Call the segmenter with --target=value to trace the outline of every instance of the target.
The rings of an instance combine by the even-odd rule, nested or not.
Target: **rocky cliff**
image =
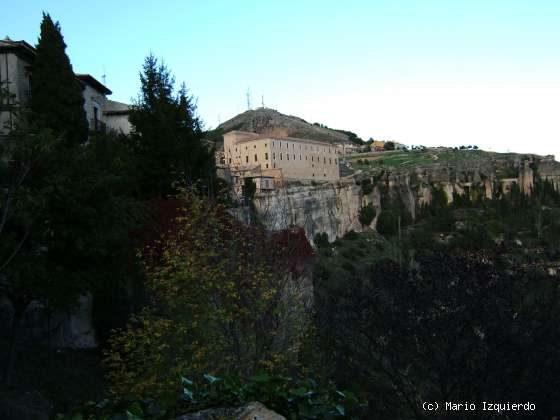
[[[367,195],[363,195],[361,186],[356,184],[354,180],[349,180],[336,183],[310,184],[289,184],[284,187],[268,193],[259,194],[255,197],[254,204],[260,219],[269,229],[275,230],[293,227],[302,227],[311,242],[316,233],[326,233],[331,241],[343,236],[350,230],[361,231],[362,227],[358,219],[360,208],[370,203],[376,207],[380,205],[378,189]]]
[[[361,207],[371,203],[380,213],[382,194],[398,195],[400,199],[414,219],[420,206],[431,201],[434,187],[444,190],[449,204],[455,197],[467,194],[472,198],[480,196],[490,199],[510,191],[514,184],[518,185],[521,193],[530,194],[535,182],[539,179],[547,180],[560,190],[560,164],[551,157],[509,155],[501,158],[492,157],[483,159],[459,160],[453,162],[437,163],[406,168],[377,168],[368,172],[358,171],[346,180],[337,183],[311,184],[292,183],[274,191],[256,195],[254,202],[258,214],[267,227],[274,230],[297,226],[303,228],[310,242],[317,233],[326,233],[331,241],[343,236],[350,230],[361,231],[362,227],[358,219]],[[361,185],[365,181],[374,186],[365,194]]]

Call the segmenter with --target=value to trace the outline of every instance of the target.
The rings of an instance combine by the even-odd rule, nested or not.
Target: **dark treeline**
[[[9,340],[2,345],[2,378],[4,383],[12,383],[18,354],[22,350],[21,323],[31,303],[40,304],[45,318],[75,308],[81,295],[91,293],[94,299],[94,316],[99,340],[103,342],[111,328],[126,323],[126,313],[132,308],[128,289],[136,271],[130,267],[135,259],[135,245],[130,238],[130,232],[148,222],[146,203],[153,199],[173,196],[187,186],[205,196],[213,194],[215,178],[212,151],[202,143],[203,126],[196,114],[196,107],[184,84],[177,90],[170,71],[152,55],[148,56],[140,73],[141,91],[131,110],[132,135],[128,137],[114,132],[89,132],[81,84],[74,74],[59,25],[45,13],[31,71],[32,80],[29,106],[14,104],[10,109],[16,117],[14,127],[0,143],[0,298],[11,307]],[[2,87],[2,98],[10,93]]]

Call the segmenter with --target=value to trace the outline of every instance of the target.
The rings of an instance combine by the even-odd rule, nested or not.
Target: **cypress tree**
[[[175,80],[164,63],[159,63],[153,55],[149,55],[145,60],[140,76],[141,86],[139,97],[131,112],[130,121],[134,128],[132,139],[137,158],[141,180],[142,195],[146,198],[157,196],[163,197],[177,192],[173,185],[177,180],[183,184],[192,185],[202,180],[202,186],[208,187],[214,171],[212,152],[202,142],[203,134],[200,121],[196,114],[196,107],[184,84],[175,94]]]
[[[83,87],[75,76],[69,59],[65,52],[66,47],[58,21],[55,24],[49,15],[44,13],[38,43],[36,47],[36,56],[32,67],[31,100],[31,108],[36,113],[37,121],[41,127],[50,128],[57,134],[61,134],[68,144],[77,144],[86,140],[88,133],[88,125],[84,108],[84,99],[82,93]]]

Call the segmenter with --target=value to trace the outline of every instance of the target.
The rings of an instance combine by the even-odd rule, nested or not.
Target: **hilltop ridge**
[[[225,132],[233,130],[247,131],[276,136],[302,138],[306,138],[333,143],[345,143],[352,142],[352,138],[348,133],[341,130],[331,129],[318,124],[312,124],[297,116],[287,115],[281,113],[276,110],[268,108],[257,108],[259,109],[248,110],[219,125],[217,129]]]

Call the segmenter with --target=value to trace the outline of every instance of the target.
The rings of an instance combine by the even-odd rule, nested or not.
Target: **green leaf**
[[[194,395],[192,391],[185,387],[183,389],[183,399],[186,401],[191,402],[195,402]]]
[[[127,410],[126,412],[127,420],[143,420],[142,417],[136,416],[138,415],[133,414],[129,411]]]
[[[144,414],[142,408],[138,402],[135,402],[129,407],[128,412],[129,412],[136,416],[141,416]]]
[[[345,416],[345,408],[341,405],[339,404],[335,406],[335,407],[337,411],[340,415]]]
[[[203,374],[204,378],[211,384],[222,380],[222,378],[211,376],[213,375],[207,374]]]

